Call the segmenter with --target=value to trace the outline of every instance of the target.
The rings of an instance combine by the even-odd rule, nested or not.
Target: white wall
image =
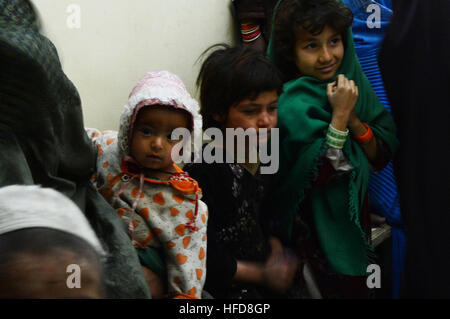
[[[176,74],[182,79],[191,95],[198,97],[195,82],[200,65],[196,60],[207,47],[218,42],[235,43],[236,37],[232,17],[231,0],[32,0],[42,19],[44,32],[57,48],[65,72],[77,88],[82,100],[85,126],[101,129],[112,129],[117,130],[121,111],[133,86],[148,71],[167,70]],[[77,21],[76,10],[70,10],[73,3],[80,9],[80,28],[72,28]]]

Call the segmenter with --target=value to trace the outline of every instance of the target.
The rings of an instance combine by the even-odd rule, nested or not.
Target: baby
[[[201,190],[196,181],[191,178],[176,165],[171,155],[173,147],[181,140],[172,138],[172,132],[178,128],[186,128],[196,136],[201,136],[202,121],[197,102],[191,98],[184,85],[178,77],[166,71],[147,73],[134,88],[122,113],[119,132],[107,131],[102,133],[94,129],[86,130],[98,152],[97,161],[97,172],[94,178],[94,182],[102,194],[117,211],[128,229],[133,244],[136,248],[151,288],[153,297],[158,297],[158,280],[154,281],[156,273],[159,278],[166,275],[167,297],[182,298],[200,298],[205,280],[207,207],[201,200]],[[160,259],[159,254],[163,255],[164,262]]]

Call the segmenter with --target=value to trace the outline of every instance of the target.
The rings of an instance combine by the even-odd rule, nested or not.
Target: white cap
[[[29,186],[21,185],[14,185],[0,188],[0,236],[6,233],[22,229],[40,227],[58,230],[78,236],[88,242],[101,256],[106,255],[97,236],[85,216],[78,207],[69,198],[58,192],[49,188],[42,188],[36,185]]]

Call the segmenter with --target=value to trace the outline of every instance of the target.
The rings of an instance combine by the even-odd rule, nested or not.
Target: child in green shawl
[[[379,101],[362,71],[355,54],[351,31],[353,13],[339,0],[280,0],[276,8],[272,38],[269,44],[268,55],[284,74],[286,82],[279,101],[280,155],[279,185],[274,195],[278,211],[286,212],[280,218],[281,232],[286,233],[285,239],[296,245],[298,251],[312,265],[322,297],[368,297],[366,281],[367,266],[373,262],[373,253],[368,241],[370,228],[367,197],[366,193],[370,169],[381,169],[387,164],[397,145],[394,125],[390,115]]]

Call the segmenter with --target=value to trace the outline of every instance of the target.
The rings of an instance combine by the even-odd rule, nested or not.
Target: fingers
[[[277,252],[282,252],[283,250],[283,246],[278,238],[271,236],[270,238],[269,236],[269,241],[271,248],[272,253]]]
[[[353,97],[355,101],[357,100],[359,95],[359,91],[358,87],[352,79],[349,83],[351,88],[351,91],[353,95]]]
[[[356,87],[356,85],[354,81],[353,80],[349,80],[348,84],[349,82],[349,87],[354,91]]]
[[[352,93],[358,96],[359,94],[358,88],[356,84],[353,80],[350,80],[343,75],[341,74],[337,77],[340,78],[339,83],[341,83],[341,87],[350,89]],[[328,94],[328,90],[327,89],[327,92]],[[326,88],[328,89],[328,87]]]
[[[282,271],[279,272],[280,286],[284,290],[286,290],[291,284],[295,277],[298,265],[298,262],[296,258],[291,256],[285,256],[284,264],[282,268]]]
[[[345,76],[343,74],[339,74],[337,78],[336,79],[337,84],[336,86],[338,89],[344,87],[345,87],[345,83],[346,83],[345,81],[347,80]]]
[[[330,86],[328,85],[333,84],[331,87],[332,89],[334,85],[337,89],[341,88],[345,88],[353,90],[351,91],[353,92],[357,86],[353,80],[350,80],[342,74],[339,74],[335,82],[328,84],[327,89],[327,93],[332,92],[334,91],[332,90],[330,92],[329,87]]]
[[[335,84],[336,86],[336,80],[335,82],[329,83],[327,86],[327,95],[329,96],[333,93],[334,89]]]
[[[274,290],[279,292],[283,292],[287,290],[291,285],[295,277],[298,266],[298,261],[295,255],[287,249],[280,254],[277,254],[277,259],[271,262],[266,263],[265,269],[266,275],[266,284]]]
[[[349,87],[353,89],[351,90],[355,89],[355,85],[356,86],[354,81],[353,80],[349,80],[348,84],[349,82]]]
[[[343,87],[349,88],[350,86],[349,81],[350,83],[350,80],[344,76],[343,75],[343,80],[344,84]]]
[[[349,88],[354,96],[355,94],[356,96],[356,86],[354,81],[352,80],[350,80],[349,83]]]

